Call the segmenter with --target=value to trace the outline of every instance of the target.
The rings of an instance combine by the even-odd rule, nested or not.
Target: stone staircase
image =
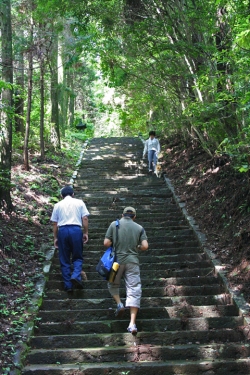
[[[173,197],[164,180],[148,174],[146,164],[140,160],[143,146],[139,138],[101,138],[92,140],[80,167],[74,186],[76,197],[84,200],[91,214],[89,221],[89,243],[84,247],[85,260],[83,269],[85,289],[75,291],[69,296],[63,289],[57,253],[53,260],[42,306],[39,313],[40,322],[30,341],[30,348],[22,375],[109,375],[144,375],[149,373],[153,375],[234,374],[250,374],[250,347],[244,335],[244,321],[223,284],[222,279],[215,274],[214,267]],[[137,221],[145,228],[149,241],[149,251],[141,253],[140,257],[143,294],[137,321],[138,332],[137,337],[127,333],[130,312],[126,310],[124,318],[120,321],[114,318],[115,303],[108,293],[106,284],[96,272],[95,267],[104,250],[103,241],[106,230],[112,220],[120,218],[124,207],[132,205],[137,209]],[[121,297],[125,298],[125,290],[122,284]]]

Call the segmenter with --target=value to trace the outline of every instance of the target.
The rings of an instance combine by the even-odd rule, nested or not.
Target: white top
[[[59,202],[55,204],[52,214],[51,219],[49,219],[53,222],[56,222],[59,227],[63,225],[78,225],[82,227],[82,218],[85,216],[89,216],[89,212],[86,207],[85,203],[80,199],[77,199],[70,196],[66,196],[64,199]]]
[[[143,154],[145,155],[148,151],[154,150],[158,152],[160,152],[160,144],[158,140],[159,139],[154,138],[152,139],[150,138],[145,142]]]

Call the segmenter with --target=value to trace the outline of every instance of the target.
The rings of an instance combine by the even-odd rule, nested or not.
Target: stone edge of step
[[[40,249],[45,255],[45,260],[43,264],[43,272],[38,279],[35,285],[35,291],[32,297],[28,308],[28,312],[32,314],[33,317],[34,318],[24,324],[20,333],[20,335],[27,339],[18,342],[19,346],[16,350],[15,354],[13,357],[13,361],[15,368],[10,371],[10,375],[20,375],[23,367],[23,362],[26,356],[28,350],[28,346],[29,342],[34,330],[35,326],[35,319],[39,311],[40,306],[46,283],[51,266],[55,251],[55,247],[50,247],[46,244],[42,244]]]

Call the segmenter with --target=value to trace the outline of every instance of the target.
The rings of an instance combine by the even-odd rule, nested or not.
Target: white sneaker
[[[127,331],[132,334],[136,334],[137,332],[137,328],[135,324],[132,325],[127,328]]]

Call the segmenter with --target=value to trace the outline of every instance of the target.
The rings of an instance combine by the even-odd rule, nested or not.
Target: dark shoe
[[[84,287],[84,286],[81,280],[73,279],[71,279],[71,281],[73,285],[76,289],[83,289]]]
[[[69,293],[72,293],[73,291],[73,289],[71,288],[65,288],[65,291]]]
[[[124,314],[125,310],[124,305],[121,303],[120,302],[117,306],[117,308],[115,312],[115,317],[120,318],[122,318]]]

